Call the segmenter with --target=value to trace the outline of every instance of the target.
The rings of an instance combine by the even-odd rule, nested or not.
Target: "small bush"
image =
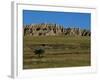
[[[37,56],[38,55],[39,58],[42,57],[42,56],[45,52],[45,50],[41,48],[38,48],[34,50],[34,52]]]

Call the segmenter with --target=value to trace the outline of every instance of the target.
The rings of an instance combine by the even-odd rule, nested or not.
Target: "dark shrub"
[[[45,50],[42,48],[38,48],[34,50],[34,52],[37,56],[38,55],[39,58],[42,57],[43,53],[45,53]]]

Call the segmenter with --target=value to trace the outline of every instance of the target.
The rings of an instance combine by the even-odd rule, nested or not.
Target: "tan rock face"
[[[89,30],[76,28],[64,28],[63,26],[55,24],[47,24],[41,23],[43,24],[37,24],[25,25],[23,29],[25,30],[23,30],[24,32],[24,36],[28,35],[33,36],[56,36],[60,35],[73,36],[90,36],[90,34],[91,34]]]

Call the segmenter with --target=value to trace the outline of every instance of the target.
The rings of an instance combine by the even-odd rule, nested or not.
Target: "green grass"
[[[24,47],[23,53],[24,51],[23,56],[23,68],[26,69],[43,68],[52,68],[63,67],[67,67],[84,66],[90,66],[91,62],[90,57],[90,37],[80,37],[76,36],[78,37],[62,36],[40,36],[36,37],[28,36],[24,36],[24,42],[23,49]],[[38,58],[37,55],[33,54],[35,53],[33,52],[35,48],[38,48],[41,47],[45,49],[45,52],[42,58]],[[45,46],[42,46],[42,44],[45,44]]]

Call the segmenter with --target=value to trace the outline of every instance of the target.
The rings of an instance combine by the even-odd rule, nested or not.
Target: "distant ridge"
[[[70,36],[90,36],[91,34],[91,32],[89,30],[77,28],[69,28],[71,27],[67,28],[64,28],[63,26],[56,24],[50,24],[42,23],[40,24],[36,24],[24,25],[23,30],[24,28],[23,32],[24,30],[24,36],[28,35],[33,36],[57,36],[61,35]]]

